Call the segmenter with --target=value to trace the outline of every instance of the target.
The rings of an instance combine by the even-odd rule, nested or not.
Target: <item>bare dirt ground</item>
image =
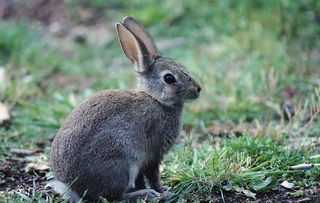
[[[26,166],[28,162],[20,160],[13,159],[8,157],[0,167],[0,174],[4,177],[1,177],[0,190],[0,199],[4,192],[10,192],[14,193],[19,192],[26,193],[30,195],[34,194],[34,193],[44,189],[46,182],[46,174],[42,171],[37,172],[33,171],[29,173],[25,171]]]

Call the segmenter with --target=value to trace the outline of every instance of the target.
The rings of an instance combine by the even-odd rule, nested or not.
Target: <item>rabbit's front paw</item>
[[[145,199],[148,201],[152,201],[158,199],[161,195],[160,193],[152,189],[147,189],[148,191]]]
[[[169,192],[169,191],[171,188],[167,186],[161,186],[162,192],[160,193],[164,193]]]
[[[160,185],[156,187],[150,187],[153,189],[158,192],[162,194],[167,192],[171,189],[169,188],[171,187],[165,186]]]
[[[171,188],[167,186],[162,186],[162,190],[163,192],[161,194],[161,199],[164,200],[168,199],[168,198],[174,194],[174,193],[170,191]]]
[[[143,189],[141,190],[137,190],[139,191],[125,193],[122,198],[125,199],[133,200],[139,198],[144,199],[148,201],[150,201],[158,199],[161,195],[160,193],[152,189]]]

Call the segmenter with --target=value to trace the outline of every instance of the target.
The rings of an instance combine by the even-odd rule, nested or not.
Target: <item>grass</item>
[[[244,195],[255,197],[255,193],[266,191],[271,189],[279,185],[280,181],[287,180],[297,183],[297,180],[305,178],[308,181],[304,184],[311,185],[316,185],[319,174],[319,169],[315,168],[310,171],[306,171],[296,170],[298,171],[289,170],[289,166],[295,165],[309,161],[308,156],[308,152],[294,152],[287,149],[284,144],[279,144],[271,138],[257,137],[250,135],[244,135],[239,138],[226,139],[219,147],[215,147],[211,144],[207,143],[200,146],[195,145],[191,146],[185,146],[182,144],[174,149],[167,160],[169,165],[165,168],[165,172],[170,177],[165,183],[174,186],[176,193],[171,200],[184,199],[188,199],[192,201],[200,201],[199,197],[209,200],[213,192],[221,190],[226,191],[234,190]],[[248,190],[251,193],[247,194]]]
[[[319,163],[319,159],[310,159],[311,155],[319,153],[319,145],[315,143],[293,149],[298,143],[311,138],[319,139],[319,118],[320,98],[319,94],[320,86],[319,51],[320,26],[318,21],[319,1],[309,0],[289,4],[287,1],[217,1],[172,1],[166,0],[159,4],[154,1],[134,1],[129,5],[124,1],[111,1],[107,5],[101,0],[90,1],[72,0],[67,5],[73,21],[81,23],[85,21],[77,12],[79,8],[84,7],[101,14],[101,19],[114,22],[127,15],[134,16],[145,24],[157,41],[175,37],[184,37],[188,42],[183,46],[165,50],[163,54],[180,61],[202,82],[203,94],[199,100],[187,105],[184,117],[184,130],[178,143],[165,158],[163,176],[163,181],[172,188],[174,194],[170,197],[169,201],[186,200],[192,201],[209,200],[214,193],[223,196],[230,192],[254,198],[260,193],[277,187],[284,179],[299,186],[317,185],[320,174],[319,167],[308,170],[288,170],[289,166],[304,163]],[[0,66],[4,67],[6,81],[0,84],[0,100],[9,106],[12,116],[12,124],[9,129],[0,128],[0,162],[13,155],[8,151],[12,148],[34,149],[38,142],[53,138],[64,119],[79,102],[99,90],[113,88],[130,88],[134,83],[134,71],[123,55],[116,39],[104,44],[88,42],[84,44],[68,41],[69,50],[63,40],[51,36],[46,27],[26,20],[18,21],[0,21]],[[297,115],[289,122],[285,122],[282,117],[283,89],[294,85],[298,91],[293,99],[297,107]],[[23,199],[42,201],[40,193],[25,197],[16,193],[5,195],[6,200],[19,202]],[[213,130],[214,126],[222,126],[224,132],[218,133]],[[48,155],[50,144],[44,149]],[[300,192],[295,192],[294,196],[300,196]]]

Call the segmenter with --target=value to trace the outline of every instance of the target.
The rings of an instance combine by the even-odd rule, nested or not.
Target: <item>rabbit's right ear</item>
[[[156,58],[155,59],[160,57],[160,53],[159,53],[157,48],[152,38],[149,33],[144,27],[144,26],[132,17],[128,16],[123,19],[123,25],[131,31],[137,37],[142,41],[148,50],[152,58]]]
[[[123,25],[120,23],[116,23],[116,28],[121,46],[124,53],[135,66],[137,72],[143,72],[147,70],[153,62],[154,58],[150,56],[150,54],[145,45],[129,30]]]

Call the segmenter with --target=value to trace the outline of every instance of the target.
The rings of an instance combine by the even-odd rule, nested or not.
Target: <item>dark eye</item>
[[[176,82],[176,80],[172,74],[167,74],[164,76],[164,80],[167,84],[171,84]]]

